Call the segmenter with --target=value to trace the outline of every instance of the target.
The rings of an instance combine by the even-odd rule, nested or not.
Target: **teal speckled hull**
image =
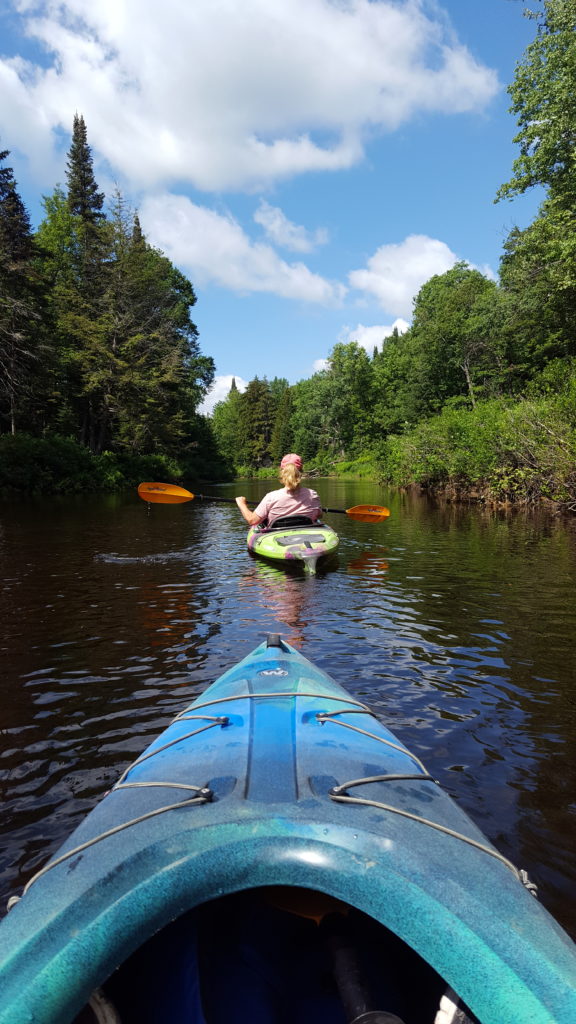
[[[336,551],[339,543],[338,534],[328,525],[316,526],[312,525],[273,530],[263,530],[253,526],[249,531],[247,537],[247,548],[255,554],[280,562],[295,564],[303,564],[307,571],[314,572],[318,559],[325,557]]]
[[[124,998],[141,999],[142,1008],[124,1019],[161,1024],[286,1020],[342,1023],[352,1020],[322,974],[322,1006],[310,993],[335,935],[323,946],[324,925],[336,917],[354,933],[358,960],[369,924],[378,930],[367,961],[381,1010],[393,1011],[404,1024],[449,1022],[450,996],[437,1011],[447,984],[455,990],[482,1024],[573,1024],[576,1019],[576,948],[479,830],[428,775],[419,761],[358,701],[286,643],[273,636],[223,676],[176,719],[120,779],[0,923],[0,1021],[4,1024],[68,1024],[100,985],[118,1007]],[[291,1018],[252,1009],[261,994],[257,985],[274,984],[287,964],[289,940],[298,930],[299,970],[291,969],[282,1003],[301,998]],[[313,900],[323,893],[348,909],[344,915],[295,911],[299,900]],[[276,956],[274,971],[259,971],[259,963]],[[233,998],[235,1011],[219,1013],[218,1006]],[[182,994],[180,961],[185,961],[186,991]],[[280,934],[278,922],[287,917],[292,924]],[[406,980],[402,982],[399,961],[407,962]],[[338,945],[339,965],[349,954]],[[295,903],[286,916],[281,903]]]

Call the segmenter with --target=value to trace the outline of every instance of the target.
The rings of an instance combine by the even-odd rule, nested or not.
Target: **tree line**
[[[78,484],[113,486],[150,474],[176,479],[229,478],[237,474],[271,473],[284,451],[297,450],[316,473],[353,471],[403,485],[413,482],[465,491],[482,484],[499,499],[549,497],[576,504],[576,0],[542,0],[534,42],[528,46],[509,90],[518,127],[519,156],[495,199],[501,203],[540,185],[546,196],[532,225],[508,234],[496,282],[463,262],[426,282],[415,297],[411,327],[404,333],[395,332],[370,353],[356,342],[334,346],[325,369],[291,386],[284,378],[253,379],[242,394],[235,385],[209,418],[197,413],[214,377],[213,359],[201,353],[191,311],[197,299],[191,282],[144,236],[137,216],[118,189],[107,206],[95,180],[84,119],[75,115],[65,183],[44,199],[44,219],[34,233],[4,151],[0,155],[0,488]]]
[[[214,377],[214,361],[201,353],[191,310],[197,300],[191,283],[164,254],[147,242],[137,216],[118,189],[105,211],[105,197],[96,184],[84,117],[76,114],[66,168],[66,188],[59,186],[43,200],[44,217],[36,232],[32,231],[29,215],[19,195],[7,149],[0,153],[0,435],[10,435],[20,455],[37,441],[64,437],[95,457],[105,452],[135,456],[198,457],[197,449],[210,447],[211,435],[197,409]]]
[[[213,426],[220,449],[231,455],[235,470],[256,471],[276,462],[283,450],[298,450],[314,470],[344,469],[349,461],[394,483],[448,484],[454,489],[485,481],[496,497],[550,497],[576,503],[576,137],[576,0],[546,0],[538,14],[536,38],[528,47],[509,91],[519,130],[514,140],[521,147],[510,180],[500,188],[495,201],[503,201],[542,185],[546,196],[533,223],[526,230],[513,229],[505,243],[497,283],[463,262],[426,282],[415,299],[411,327],[404,333],[395,332],[370,354],[356,342],[334,346],[325,369],[290,387],[285,380],[252,380],[242,396],[235,387],[213,413]]]

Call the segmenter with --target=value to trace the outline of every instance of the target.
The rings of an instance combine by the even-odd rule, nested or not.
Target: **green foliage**
[[[197,481],[226,479],[225,471],[208,436],[204,437],[204,443],[185,458],[172,458],[166,455],[139,455],[109,452],[94,455],[84,446],[69,438],[57,437],[43,439],[20,433],[14,436],[6,434],[0,436],[0,494],[6,497],[15,494],[72,494],[76,493],[120,490],[135,486],[143,480]],[[209,435],[209,427],[205,423],[203,429]]]
[[[68,155],[66,176],[68,185],[68,203],[71,213],[78,216],[85,223],[95,224],[104,217],[102,210],[105,195],[99,191],[94,176],[91,150],[87,140],[87,131],[83,115],[74,114],[72,140]]]
[[[248,383],[245,393],[240,394],[233,379],[229,394],[225,400],[218,403],[213,410],[212,425],[219,448],[228,465],[235,468],[237,473],[256,472],[278,462],[282,454],[289,449],[292,433],[290,423],[291,401],[291,390],[285,378],[274,378],[271,382],[257,377]]]
[[[507,242],[501,269],[501,280],[506,300],[504,326],[509,337],[514,340],[515,362],[519,365],[521,382],[525,383],[551,359],[576,354],[576,110],[576,0],[544,0],[542,12],[534,16],[538,23],[536,39],[528,47],[509,90],[520,130],[514,140],[520,147],[520,154],[513,166],[513,176],[498,192],[497,199],[512,198],[535,186],[545,187],[547,194],[536,220],[524,231],[513,230]]]
[[[490,378],[502,355],[488,314],[498,287],[477,271],[460,262],[446,273],[432,277],[421,289],[415,301],[412,331],[412,339],[415,357],[415,378],[413,384],[420,416],[438,410],[447,400],[459,396],[466,397],[472,407],[476,401],[478,387],[488,390]]]
[[[10,457],[8,486],[44,490],[73,489],[75,477],[79,487],[122,485],[128,471],[126,459],[145,454],[176,457],[164,469],[212,474],[230,473],[226,461],[218,453],[211,427],[196,411],[214,377],[214,362],[199,351],[198,332],[189,312],[197,300],[191,283],[162,253],[147,244],[138,220],[117,192],[108,217],[103,210],[104,198],[95,181],[85,122],[76,114],[67,165],[67,191],[58,186],[44,201],[45,217],[34,238],[9,167],[0,167],[0,430],[38,435],[25,438],[20,467]],[[101,463],[90,458],[90,453],[103,456]]]
[[[473,410],[444,409],[441,414],[421,423],[414,429],[403,435],[389,436],[379,449],[379,464],[382,477],[393,485],[406,486],[415,483],[428,488],[439,488],[457,494],[472,495],[482,500],[531,502],[546,498],[562,502],[574,502],[576,498],[576,373],[560,395],[510,404],[496,400],[480,404]]]
[[[67,191],[58,188],[45,201],[46,216],[34,239],[9,168],[0,168],[0,431],[25,431],[34,436],[11,439],[23,449],[7,446],[3,485],[23,489],[118,487],[137,476],[223,480],[237,473],[273,479],[285,451],[298,451],[313,472],[361,475],[379,471],[391,482],[444,488],[493,500],[575,500],[576,348],[576,0],[543,0],[536,36],[517,69],[510,91],[519,128],[520,155],[497,198],[511,198],[536,185],[548,190],[536,220],[522,231],[514,229],[505,244],[498,284],[463,262],[425,282],[415,300],[412,327],[402,334],[395,330],[370,356],[355,342],[334,345],[325,369],[291,386],[283,378],[251,380],[242,395],[234,385],[208,420],[196,411],[213,378],[214,362],[200,352],[191,310],[197,300],[192,285],[162,253],[148,245],[137,217],[117,192],[107,216],[94,175],[85,122],[76,114],[67,168]],[[143,455],[161,459],[143,471]]]
[[[544,0],[544,10],[535,16],[538,22],[536,38],[527,48],[523,61],[517,66],[514,81],[508,89],[513,102],[512,111],[517,117],[519,131],[514,140],[520,147],[520,155],[514,163],[512,179],[499,189],[498,198],[511,197],[522,193],[536,185],[542,185],[550,189],[553,197],[561,197],[573,208],[576,197],[576,165],[574,159],[576,140],[576,0]]]
[[[324,380],[325,401],[329,404],[326,411],[326,426],[331,439],[331,447],[335,454],[348,455],[353,457],[360,454],[369,442],[373,428],[372,412],[373,404],[373,371],[371,362],[366,351],[355,342],[346,344],[338,343],[331,352]]]
[[[277,409],[270,444],[271,457],[274,463],[278,464],[284,454],[294,450],[294,431],[292,422],[293,412],[293,396],[291,390],[287,385],[278,396]]]
[[[49,492],[76,492],[97,489],[100,481],[98,469],[86,448],[69,439],[56,437],[48,441],[23,434],[12,435],[0,435],[0,489],[1,493],[20,492],[42,493]]]
[[[309,379],[298,382],[292,389],[293,411],[291,421],[293,436],[293,450],[300,454],[307,465],[313,462],[318,452],[332,450],[332,440],[329,422],[329,384],[326,371],[316,373]]]
[[[107,449],[137,453],[160,452],[179,454],[197,445],[198,423],[195,412],[214,376],[213,360],[200,354],[197,329],[189,315],[196,298],[192,285],[165,256],[147,243],[138,221],[117,191],[108,219],[101,211],[101,195],[96,190],[83,120],[75,119],[75,131],[69,156],[68,195],[59,188],[45,200],[46,215],[37,235],[44,258],[44,272],[51,285],[51,311],[58,341],[56,366],[52,378],[54,398],[47,402],[48,412],[55,411],[51,427],[72,433],[95,454]]]
[[[233,472],[235,466],[240,464],[245,457],[244,438],[241,420],[241,396],[233,380],[231,389],[226,399],[216,404],[211,417],[211,423],[216,443],[221,456]]]
[[[342,462],[337,462],[333,467],[333,469],[339,477],[347,477],[355,479],[368,479],[372,480],[378,477],[379,473],[377,464],[372,456],[362,456],[353,460]]]
[[[274,418],[274,404],[269,383],[266,379],[262,380],[256,377],[249,382],[245,391],[240,397],[239,409],[240,413],[240,424],[242,439],[242,453],[252,467],[259,468],[270,464],[272,460],[270,448]]]
[[[0,424],[15,433],[31,395],[31,380],[40,349],[38,324],[42,305],[41,289],[35,275],[33,261],[35,250],[28,214],[18,194],[11,167],[0,167]],[[0,163],[4,162],[9,153],[5,151],[0,154]]]

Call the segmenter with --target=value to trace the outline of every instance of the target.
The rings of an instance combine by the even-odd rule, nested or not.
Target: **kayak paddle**
[[[163,503],[172,504],[183,503],[194,499],[207,500],[235,504],[235,499],[220,496],[196,494],[176,485],[157,482],[147,482],[139,484],[138,494],[145,501],[149,503]],[[351,518],[361,522],[377,523],[390,516],[390,510],[383,506],[367,504],[363,504],[346,509],[323,507],[322,512],[345,514]],[[247,503],[255,505],[256,501]]]

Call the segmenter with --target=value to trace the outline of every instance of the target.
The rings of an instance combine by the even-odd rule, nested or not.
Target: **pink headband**
[[[280,464],[281,468],[283,468],[289,465],[294,465],[297,469],[301,470],[303,465],[301,457],[299,455],[292,453],[285,455],[282,459]]]

